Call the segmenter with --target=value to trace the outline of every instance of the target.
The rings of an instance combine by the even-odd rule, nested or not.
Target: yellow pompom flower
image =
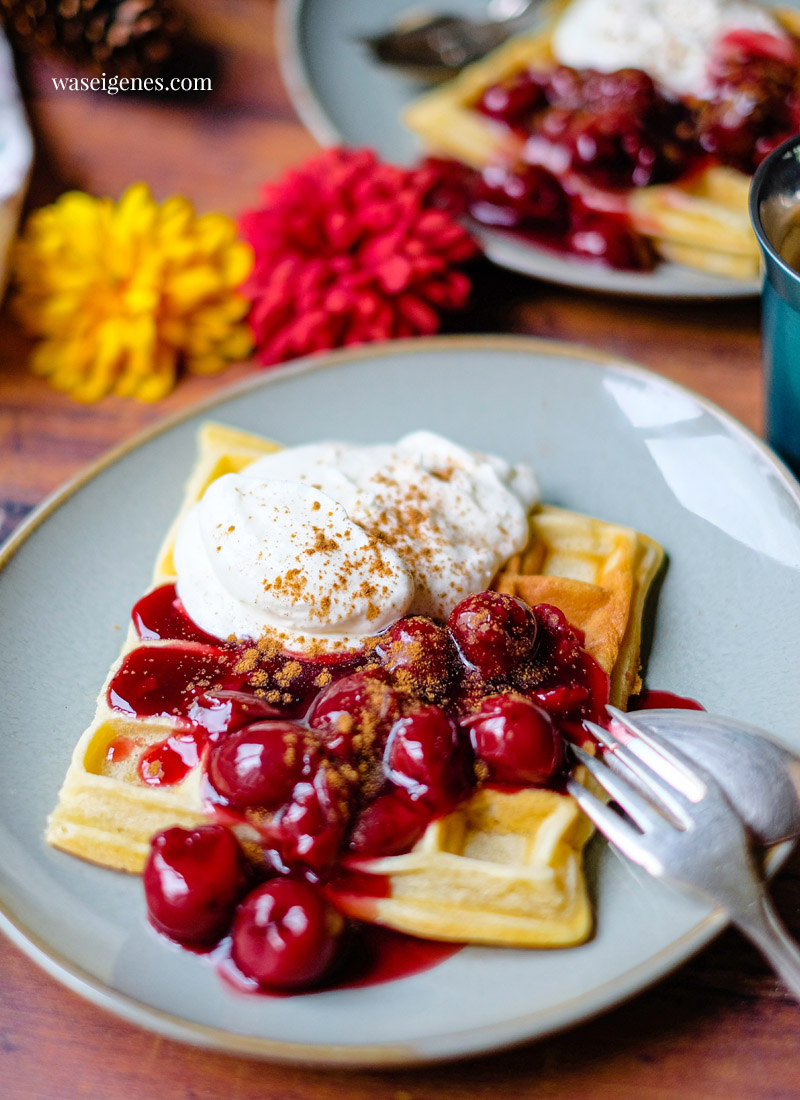
[[[236,225],[219,213],[197,216],[188,200],[175,196],[158,205],[144,183],[131,186],[117,202],[72,191],[31,215],[13,253],[13,268],[18,290],[14,304],[23,326],[40,340],[31,357],[31,369],[80,401],[91,402],[109,393],[155,402],[171,390],[182,367],[197,374],[211,374],[249,353],[253,341],[246,319],[249,303],[237,290],[252,268],[252,249],[237,237]]]

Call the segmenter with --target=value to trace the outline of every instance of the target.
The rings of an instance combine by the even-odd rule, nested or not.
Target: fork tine
[[[652,761],[648,762],[615,739],[610,732],[593,722],[586,720],[583,725],[639,782],[648,794],[657,799],[674,818],[676,824],[683,828],[689,828],[691,824],[691,816],[687,809],[692,805],[679,789],[672,785],[672,773],[667,774],[657,766],[661,761],[661,757],[651,753]]]
[[[615,774],[608,766],[576,746],[571,744],[571,749],[580,762],[609,794],[645,833],[665,826],[665,820],[649,801],[632,788],[630,784]]]
[[[647,850],[642,841],[642,834],[638,833],[613,810],[584,787],[572,777],[567,778],[567,789],[581,809],[603,835],[609,840],[625,855],[654,875],[663,874],[663,868],[657,857]]]
[[[692,762],[675,748],[669,745],[660,737],[645,728],[634,720],[630,715],[609,704],[605,707],[608,713],[636,738],[649,748],[670,766],[676,774],[670,778],[688,799],[696,803],[706,794],[706,774],[702,768]]]

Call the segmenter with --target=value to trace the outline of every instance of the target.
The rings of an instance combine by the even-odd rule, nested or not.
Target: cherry
[[[313,747],[304,728],[287,721],[263,721],[253,723],[227,736],[211,748],[207,763],[208,777],[213,787],[230,805],[241,808],[258,806],[270,810],[275,810],[288,801],[295,786],[309,765]]]
[[[364,810],[358,819],[351,835],[349,846],[350,852],[366,857],[390,856],[408,851],[423,834],[430,818],[430,811],[424,804],[412,802],[402,792],[390,791],[381,795]]]
[[[341,770],[329,765],[319,767],[312,779],[299,782],[294,789],[291,800],[276,819],[274,832],[284,864],[289,867],[306,867],[318,873],[331,866],[337,859],[352,812],[352,804],[355,792],[356,773],[346,765]]]
[[[313,729],[319,731],[329,753],[341,759],[350,759],[371,754],[376,743],[381,747],[390,727],[401,714],[398,692],[392,687],[388,673],[384,668],[372,667],[341,678],[320,693],[313,705],[307,720]]]
[[[531,692],[530,699],[551,715],[560,716],[566,716],[578,710],[586,701],[589,697],[589,691],[587,687],[580,685],[561,684],[549,688],[545,688]]]
[[[553,72],[546,87],[547,99],[551,106],[536,117],[532,125],[533,132],[562,147],[568,154],[571,168],[604,187],[642,186],[675,178],[683,172],[694,149],[694,138],[691,116],[685,105],[662,96],[647,73],[631,68],[609,73],[560,67]]]
[[[532,655],[537,640],[537,624],[532,610],[520,600],[507,594],[485,591],[468,597],[457,605],[451,613],[448,624],[463,659],[487,680],[509,675],[516,663]]]
[[[303,989],[318,983],[330,969],[336,957],[344,927],[343,918],[324,898],[318,889],[303,880],[278,879],[266,883],[249,894],[237,912],[232,929],[232,957],[242,973],[267,988],[288,991]]]
[[[639,69],[626,68],[607,73],[589,69],[585,70],[580,74],[581,102],[586,105],[602,108],[614,105],[624,104],[631,112],[641,115],[652,109],[654,105],[663,100],[649,74]]]
[[[513,166],[499,164],[487,166],[475,183],[470,203],[470,213],[481,223],[508,228],[531,228],[539,226],[556,233],[563,231],[568,221],[568,202],[563,187],[556,177],[539,165]]]
[[[585,82],[581,72],[566,66],[558,66],[549,75],[545,88],[545,92],[548,103],[554,108],[570,111],[577,109],[585,104],[584,89]]]
[[[493,779],[507,783],[540,786],[546,784],[562,760],[562,746],[561,739],[548,713],[523,696],[508,694],[498,694],[484,698],[477,713],[462,720],[462,724],[467,727],[477,756],[488,765]]]
[[[551,646],[562,640],[575,639],[575,631],[562,611],[554,605],[543,603],[532,606],[532,610],[536,620],[542,643]]]
[[[586,212],[577,217],[573,226],[567,236],[567,243],[570,250],[577,255],[600,261],[612,267],[625,270],[651,270],[655,263],[654,253],[648,242],[634,229],[625,216],[606,213]]]
[[[156,834],[151,841],[151,850],[144,870],[143,879],[150,922],[160,931],[183,944],[200,946],[213,944],[227,931],[236,905],[246,886],[245,860],[233,832],[220,825],[206,825],[193,830],[173,827]]]
[[[412,800],[423,801],[439,811],[449,808],[466,795],[468,787],[465,763],[456,726],[439,706],[429,705],[420,707],[408,716],[399,719],[393,726],[387,742],[384,758],[385,771],[391,782],[405,790]]]
[[[524,121],[526,116],[546,105],[545,93],[541,83],[535,79],[535,75],[528,71],[521,71],[503,83],[492,85],[484,93],[476,108],[482,113],[503,122],[510,127]]]
[[[458,661],[452,639],[449,632],[426,617],[411,617],[402,619],[389,628],[380,638],[375,650],[383,665],[393,676],[395,682],[403,691],[410,691],[420,698],[433,702],[447,695],[454,679]]]
[[[203,728],[213,737],[236,730],[249,723],[262,719],[283,716],[282,710],[250,692],[233,690],[219,690],[201,694],[192,702],[187,715],[190,720]]]
[[[428,156],[423,159],[417,169],[417,185],[421,193],[425,194],[430,205],[439,209],[445,209],[457,216],[463,215],[467,210],[469,185],[474,173],[473,169],[455,160],[443,157]]]

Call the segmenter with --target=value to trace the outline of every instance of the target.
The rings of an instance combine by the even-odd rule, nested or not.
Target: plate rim
[[[132,1023],[177,1040],[226,1053],[284,1063],[345,1068],[374,1068],[405,1067],[466,1058],[526,1043],[590,1019],[652,985],[696,953],[727,925],[727,917],[717,908],[660,952],[595,988],[590,994],[580,994],[560,1004],[495,1023],[406,1041],[359,1044],[324,1044],[284,1041],[243,1034],[194,1022],[157,1008],[109,986],[44,941],[13,914],[13,907],[0,897],[0,928],[28,957],[58,981],[95,1004]],[[776,473],[800,510],[800,484],[785,464],[755,433],[707,398],[630,360],[582,345],[535,337],[508,335],[455,335],[390,341],[307,357],[284,366],[257,372],[162,419],[106,451],[42,500],[0,547],[0,574],[46,519],[107,468],[173,428],[241,394],[299,375],[375,358],[388,358],[414,351],[436,353],[439,349],[503,351],[562,357],[614,371],[689,397],[715,418]]]
[[[477,226],[473,231],[488,259],[499,266],[550,284],[597,294],[658,301],[734,301],[756,297],[761,294],[762,276],[749,280],[735,280],[707,273],[701,273],[715,282],[716,288],[666,290],[648,279],[647,273],[620,272],[628,276],[639,274],[643,280],[641,286],[596,286],[579,278],[581,269],[597,270],[597,265],[576,263],[576,274],[574,278],[567,272],[554,276],[532,270],[531,265],[524,262],[516,264],[508,252],[508,235],[484,226]],[[350,144],[316,94],[301,44],[300,19],[307,0],[277,0],[273,22],[278,68],[290,101],[306,129],[325,147]],[[550,255],[546,249],[530,245],[527,255],[546,258]]]

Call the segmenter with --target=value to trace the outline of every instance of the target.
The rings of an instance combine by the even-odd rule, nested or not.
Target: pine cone
[[[122,76],[148,75],[157,72],[171,55],[175,41],[183,30],[183,20],[170,0],[0,0],[0,14],[9,37],[16,45],[29,48],[43,47],[59,53],[78,65],[98,73],[103,71]]]

